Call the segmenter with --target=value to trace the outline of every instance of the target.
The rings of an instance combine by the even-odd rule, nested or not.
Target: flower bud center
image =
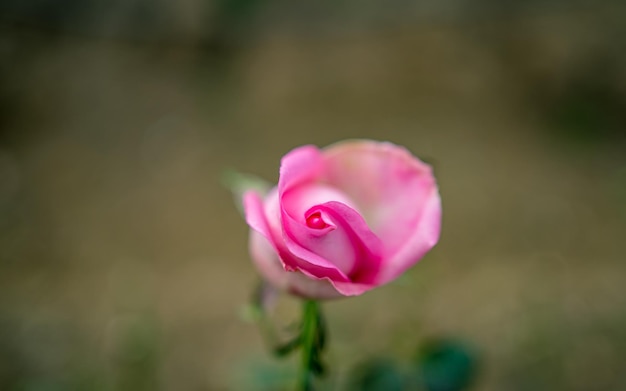
[[[318,229],[322,229],[328,226],[324,221],[321,216],[321,212],[315,212],[307,217],[306,219],[306,223],[309,228]]]

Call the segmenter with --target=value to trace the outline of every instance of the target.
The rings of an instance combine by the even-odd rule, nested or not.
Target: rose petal
[[[441,202],[439,194],[435,187],[431,192],[422,208],[423,210],[419,220],[415,227],[411,230],[412,236],[406,240],[405,244],[401,247],[385,261],[384,271],[379,278],[379,283],[383,284],[394,279],[403,273],[418,261],[430,250],[435,246],[439,239],[441,227]]]
[[[278,187],[279,194],[280,220],[282,225],[283,239],[287,249],[296,259],[300,260],[298,267],[303,273],[308,273],[318,278],[328,277],[335,281],[350,281],[344,271],[350,269],[354,261],[346,258],[355,258],[352,254],[334,262],[324,257],[324,255],[312,250],[312,241],[321,237],[317,232],[313,233],[311,228],[306,225],[306,218],[302,206],[306,200],[305,195],[292,194],[296,197],[290,197],[292,191],[298,191],[298,186],[309,186],[316,183],[322,172],[322,158],[318,148],[311,146],[306,146],[295,149],[281,159],[280,175]],[[308,199],[319,198],[321,193],[316,196],[311,194]],[[347,246],[339,246],[341,250],[346,250]],[[323,270],[323,274],[313,270]]]
[[[346,196],[334,189],[324,185],[311,184],[309,185],[302,185],[287,191],[283,194],[281,201],[282,210],[287,216],[283,216],[284,229],[288,239],[294,242],[287,245],[298,253],[296,244],[335,266],[347,276],[353,271],[358,258],[358,254],[353,244],[345,223],[339,224],[335,220],[334,213],[329,215],[328,211],[317,207],[329,201],[340,201],[351,203]],[[326,226],[322,228],[311,227],[307,222],[307,217],[315,213],[319,213],[322,220]]]
[[[346,194],[335,188],[321,183],[310,183],[312,184],[301,185],[294,188],[286,190],[282,193],[281,202],[281,206],[295,221],[306,225],[306,220],[307,212],[313,206],[322,204],[331,201],[338,201],[355,209],[354,203]]]
[[[311,211],[320,211],[328,215],[338,227],[337,231],[326,235],[328,237],[338,233],[342,233],[341,242],[335,244],[337,247],[342,246],[350,249],[354,257],[352,268],[347,274],[352,282],[372,282],[381,267],[383,245],[379,238],[371,231],[363,218],[358,212],[341,202],[331,201],[311,208]],[[332,246],[328,243],[321,241],[318,246],[318,251],[323,251]],[[344,250],[345,254],[349,251]]]
[[[343,193],[332,187],[318,182],[324,178],[324,169],[321,165],[322,157],[315,147],[302,147],[291,152],[282,159],[279,186],[281,214],[281,219],[285,242],[288,250],[298,257],[304,259],[313,264],[328,268],[333,265],[346,277],[345,281],[371,281],[380,268],[382,246],[379,239],[370,230],[358,211],[351,207],[354,203]],[[328,227],[322,230],[307,225],[306,217],[315,212],[319,212],[326,217]]]
[[[423,208],[436,185],[430,166],[421,162],[403,148],[389,143],[366,141],[353,141],[332,145],[324,150],[324,173],[326,181],[332,186],[339,188],[353,200],[371,228],[385,245],[385,258],[390,254],[396,254],[413,235],[415,228],[419,223]]]
[[[441,217],[441,203],[436,183],[430,167],[420,161],[403,148],[387,143],[368,141],[353,141],[334,145],[321,151],[312,145],[294,149],[282,159],[278,186],[272,190],[264,200],[257,194],[250,192],[244,195],[246,218],[253,230],[250,243],[252,255],[262,274],[275,285],[301,296],[313,298],[326,298],[357,295],[394,279],[423,257],[439,240]]]
[[[265,214],[263,203],[259,194],[254,191],[246,191],[243,196],[243,205],[247,224],[254,230],[260,233],[267,238],[271,240],[272,236]]]
[[[246,215],[246,219],[251,228],[263,235],[270,243],[274,248],[278,256],[282,261],[285,268],[292,270],[300,270],[306,274],[318,278],[330,278],[336,281],[349,281],[347,277],[335,266],[326,261],[315,264],[299,257],[287,247],[279,225],[274,221],[277,217],[272,218],[272,211],[277,201],[276,191],[271,191],[265,205],[258,194],[253,191],[244,194],[244,207]],[[266,208],[269,213],[266,213]]]
[[[250,251],[254,262],[265,279],[278,288],[282,290],[288,291],[299,296],[316,299],[330,299],[342,296],[327,279],[317,279],[309,277],[297,272],[289,272],[284,270],[274,248],[265,237],[253,230],[250,235]]]
[[[278,188],[280,194],[303,183],[307,183],[314,182],[320,175],[323,168],[322,163],[323,163],[320,151],[314,146],[307,145],[297,148],[285,155],[281,160],[280,172]]]
[[[330,281],[334,288],[338,292],[344,296],[357,296],[362,294],[376,287],[377,285],[354,283],[336,282]]]

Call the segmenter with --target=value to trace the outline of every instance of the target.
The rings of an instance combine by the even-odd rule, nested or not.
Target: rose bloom
[[[390,143],[361,140],[341,142],[320,150],[314,146],[305,146],[294,149],[281,159],[279,184],[264,196],[254,191],[245,191],[243,198],[246,220],[251,228],[250,243],[251,256],[264,278],[278,288],[306,298],[321,299],[358,295],[392,281],[421,259],[439,240],[441,219],[441,201],[431,167],[410,154],[406,149]]]

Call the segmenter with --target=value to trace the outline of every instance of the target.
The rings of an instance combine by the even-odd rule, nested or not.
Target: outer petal
[[[400,248],[385,261],[385,266],[383,271],[379,277],[379,283],[383,284],[396,278],[417,262],[430,250],[435,246],[439,239],[441,226],[441,202],[439,194],[435,187],[431,192],[424,204],[422,214],[417,224],[412,231],[412,236],[406,241],[404,245]]]
[[[301,184],[313,182],[318,179],[323,169],[323,162],[321,152],[314,146],[309,145],[297,148],[288,153],[281,159],[280,174],[278,187],[281,194],[289,188],[293,188]]]
[[[243,196],[243,205],[247,224],[254,230],[260,233],[271,241],[273,236],[265,214],[264,206],[260,196],[254,191],[246,191]]]
[[[358,296],[378,286],[379,285],[365,284],[355,283],[333,282],[331,281],[335,289],[339,292],[344,296]]]
[[[282,290],[288,291],[296,295],[308,298],[317,299],[329,299],[343,296],[325,279],[316,279],[308,277],[298,272],[291,272],[284,270],[275,250],[265,237],[255,231],[251,231],[250,238],[250,251],[254,262],[264,278],[268,280],[271,284]]]
[[[433,194],[437,189],[431,168],[413,156],[405,149],[390,143],[369,141],[351,141],[332,145],[324,150],[324,175],[327,182],[345,192],[356,204],[370,226],[385,245],[384,259],[386,260],[402,249],[413,237],[420,222],[426,206]]]
[[[253,260],[261,274],[267,281],[281,290],[287,291],[295,295],[307,298],[316,299],[332,299],[347,296],[356,296],[376,287],[376,285],[345,282],[335,282],[327,278],[319,279],[299,272],[287,271],[283,268],[281,262],[275,249],[265,237],[252,229],[250,235],[250,252]]]

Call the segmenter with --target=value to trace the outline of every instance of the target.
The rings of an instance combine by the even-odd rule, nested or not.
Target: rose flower
[[[251,228],[250,251],[254,262],[265,279],[278,288],[306,298],[321,299],[358,295],[392,281],[421,259],[438,242],[441,222],[441,201],[431,167],[410,154],[406,149],[390,143],[361,140],[341,142],[322,149],[311,146],[297,147],[281,159],[279,183],[265,197],[254,191],[245,192],[243,198],[246,220]]]

